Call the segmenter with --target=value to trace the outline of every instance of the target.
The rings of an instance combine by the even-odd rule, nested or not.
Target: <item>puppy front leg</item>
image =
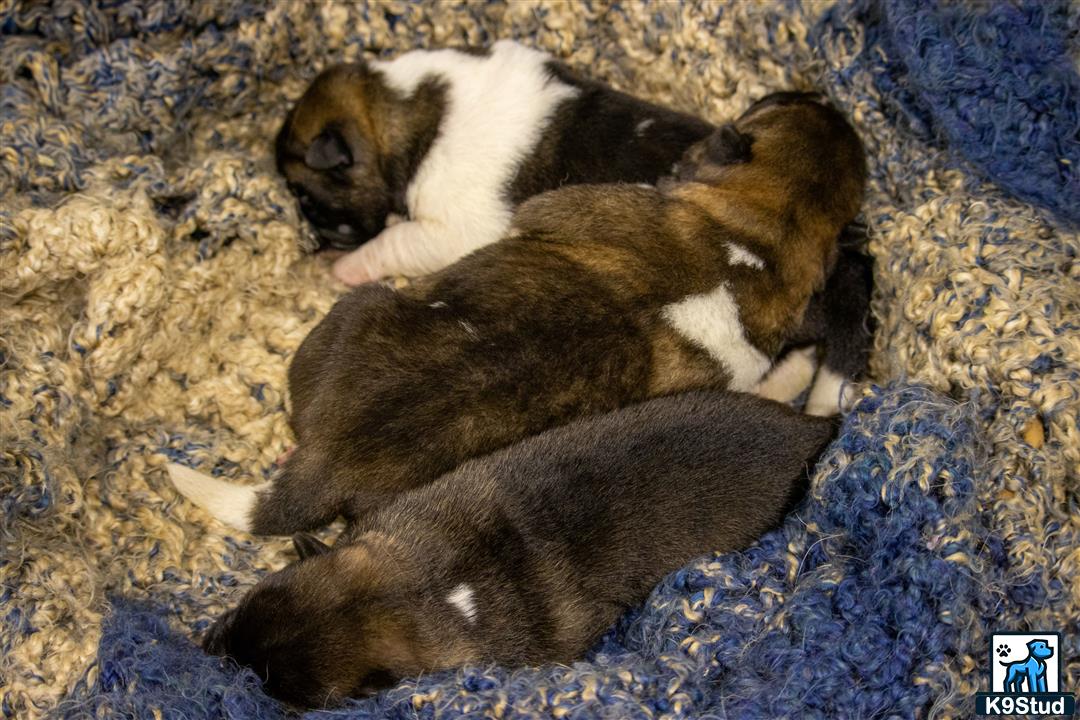
[[[822,295],[822,336],[824,356],[805,409],[808,414],[827,416],[848,410],[854,398],[854,388],[849,384],[864,376],[873,342],[874,319],[871,310],[871,299],[873,288],[873,260],[854,250],[842,250]]]
[[[444,225],[428,220],[402,221],[387,227],[374,238],[349,254],[337,260],[333,268],[333,274],[348,285],[354,286],[392,276],[401,275],[411,277],[427,274],[438,270],[456,260],[458,256],[451,250],[452,240]]]

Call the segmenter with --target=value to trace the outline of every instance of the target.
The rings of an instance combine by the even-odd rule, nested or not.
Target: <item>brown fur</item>
[[[519,208],[513,235],[398,293],[382,286],[363,286],[341,300],[302,345],[289,371],[298,446],[267,495],[261,496],[253,512],[253,528],[257,533],[284,534],[325,525],[340,513],[356,522],[401,491],[428,482],[466,460],[579,417],[604,412],[662,393],[694,387],[727,388],[728,371],[670,328],[663,308],[725,284],[736,302],[747,338],[763,355],[773,358],[801,325],[811,294],[822,285],[836,253],[836,238],[858,211],[866,171],[859,139],[837,112],[814,101],[802,98],[754,107],[735,124],[736,136],[751,138],[749,159],[716,164],[696,159],[692,178],[662,191],[623,185],[573,186],[537,196]],[[727,261],[727,243],[736,242],[765,261],[763,270]]]
[[[389,212],[408,217],[405,194],[416,170],[435,140],[447,108],[447,88],[436,72],[407,97],[389,87],[380,70],[362,62],[329,68],[318,76],[290,112],[277,137],[277,164],[322,242],[341,248],[353,248],[371,239],[383,229]],[[526,129],[540,132],[504,189],[508,209],[535,194],[570,184],[594,182],[656,182],[691,144],[707,136],[714,129],[704,121],[645,102],[579,76],[554,61],[547,63],[548,82],[574,90],[573,95],[558,105],[542,127]],[[337,167],[318,167],[304,162],[311,145],[326,132],[335,135],[350,160]],[[464,50],[470,55],[488,55],[487,51]],[[648,130],[638,130],[640,123],[648,122]]]
[[[287,117],[277,139],[277,161],[279,170],[300,199],[302,209],[320,228],[320,232],[335,238],[337,224],[350,224],[372,237],[383,228],[389,213],[406,213],[403,192],[407,183],[435,138],[445,105],[445,89],[435,80],[424,81],[412,95],[404,97],[390,88],[376,71],[363,64],[337,66],[319,75]],[[349,166],[328,171],[314,169],[305,164],[305,154],[315,139],[329,129],[339,133],[351,152],[352,162]],[[340,237],[340,242],[349,243],[351,239]]]
[[[267,692],[300,706],[321,706],[394,684],[401,678],[472,663],[499,663],[508,667],[575,660],[629,608],[640,603],[665,574],[703,553],[743,548],[776,524],[801,493],[805,471],[834,433],[833,422],[798,414],[784,406],[745,394],[700,392],[658,399],[558,428],[466,464],[423,488],[404,494],[345,533],[331,550],[308,538],[297,543],[302,560],[264,579],[212,627],[203,646],[249,666],[265,679]],[[464,588],[471,601],[463,607],[452,600]]]

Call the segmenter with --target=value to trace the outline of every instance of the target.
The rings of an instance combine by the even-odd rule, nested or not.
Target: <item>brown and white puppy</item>
[[[302,560],[264,579],[212,627],[203,644],[209,652],[230,656],[262,676],[268,693],[300,707],[323,706],[395,684],[402,678],[471,663],[493,662],[511,666],[573,661],[627,609],[641,603],[664,575],[705,552],[742,549],[778,523],[801,494],[805,472],[832,436],[833,423],[748,394],[698,392],[654,400],[555,429],[464,465],[423,488],[405,494],[344,534],[332,550],[307,535],[295,538]]]
[[[331,68],[318,76],[288,116],[277,140],[277,164],[324,243],[343,249],[359,248],[338,261],[333,272],[351,285],[392,275],[414,276],[437,271],[474,250],[499,240],[508,228],[514,207],[528,197],[566,184],[607,182],[652,183],[668,172],[686,148],[712,132],[707,122],[632,98],[603,85],[576,77],[548,54],[509,41],[500,41],[484,52],[414,50],[389,61],[373,61]],[[389,217],[405,220],[388,224]]]
[[[364,245],[335,264],[336,274],[351,285],[390,274],[416,275],[438,270],[477,247],[489,244],[505,235],[514,206],[543,191],[576,183],[664,183],[674,161],[713,130],[706,122],[649,104],[577,76],[545,54],[510,42],[498,42],[486,53],[416,50],[392,60],[336,66],[320,74],[291,111],[277,138],[277,163],[324,244],[347,250]],[[853,285],[849,264],[865,265],[859,254],[844,253],[836,277],[811,303],[815,337],[825,338],[820,347],[796,351],[760,388],[764,396],[791,402],[818,376],[805,409],[815,415],[836,412],[842,383],[862,375],[871,338],[862,330],[869,316],[869,277]],[[709,151],[735,157],[747,148],[734,136],[715,135]],[[685,157],[674,171],[690,178],[698,161]]]
[[[822,286],[837,253],[837,236],[859,211],[865,175],[863,151],[853,130],[836,111],[811,96],[787,95],[754,105],[740,119],[691,152],[683,179],[662,189],[617,185],[578,185],[543,194],[521,205],[510,237],[398,292],[380,285],[361,286],[338,302],[299,348],[288,373],[297,446],[271,484],[257,487],[206,483],[175,465],[171,469],[177,489],[224,521],[259,534],[287,534],[323,526],[339,515],[356,522],[406,489],[425,484],[465,461],[583,416],[605,412],[649,398],[699,388],[750,390],[758,384],[782,348],[801,330],[811,295]]]
[[[853,224],[841,235],[838,259],[822,291],[812,296],[801,327],[789,341],[790,349],[782,356],[754,391],[758,395],[782,402],[792,403],[809,388],[803,412],[821,416],[834,415],[854,402],[854,386],[848,383],[863,376],[867,368],[875,323],[870,308],[873,285],[873,261],[865,249],[865,228]]]

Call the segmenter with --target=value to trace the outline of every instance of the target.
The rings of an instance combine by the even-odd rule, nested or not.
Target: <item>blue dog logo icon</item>
[[[1027,642],[1028,654],[1025,659],[1011,662],[998,662],[1007,668],[1003,691],[1010,693],[1047,693],[1047,665],[1046,660],[1052,657],[1054,652],[1046,639],[1035,639]]]
[[[1060,690],[1061,672],[1060,665],[1062,641],[1061,633],[1047,630],[1033,630],[1028,632],[994,632],[989,637],[990,691],[975,693],[975,712],[976,716],[1073,717],[1075,708],[1075,695]]]

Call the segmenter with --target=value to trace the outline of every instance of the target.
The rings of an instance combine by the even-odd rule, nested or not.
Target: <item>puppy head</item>
[[[857,213],[861,203],[866,176],[865,154],[857,135],[841,114],[825,102],[822,96],[811,93],[775,93],[756,102],[737,120],[724,126],[688,150],[676,169],[676,181],[730,187],[749,200],[782,207],[823,219],[839,228],[851,221]]]
[[[365,695],[393,685],[402,677],[417,674],[425,668],[415,636],[415,610],[402,601],[410,596],[407,591],[395,592],[395,570],[376,559],[377,551],[365,544],[350,545],[332,550],[307,535],[295,542],[301,560],[261,580],[238,605],[217,620],[203,642],[204,650],[211,654],[228,656],[255,671],[263,679],[265,692],[289,704],[302,708],[330,706],[345,698]]]
[[[311,85],[286,118],[276,141],[278,168],[299,200],[301,212],[311,221],[323,244],[341,248],[355,247],[370,239],[381,231],[400,194],[391,159],[394,149],[395,133],[388,130],[406,103],[383,82],[379,73],[362,64],[337,66],[324,71]]]

